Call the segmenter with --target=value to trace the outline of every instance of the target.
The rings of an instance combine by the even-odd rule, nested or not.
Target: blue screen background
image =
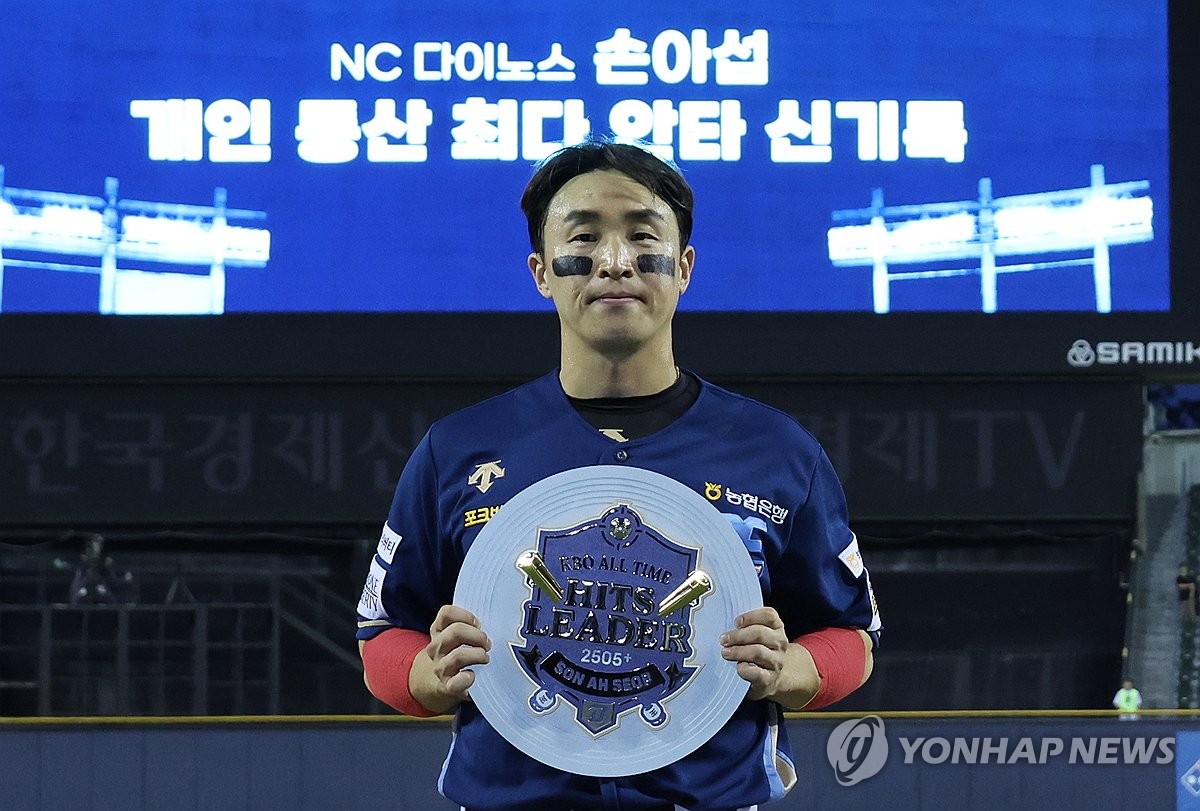
[[[1147,180],[1154,205],[1154,241],[1111,248],[1113,310],[1170,309],[1166,4],[1089,0],[997,2],[963,7],[912,0],[877,3],[532,3],[332,4],[312,0],[278,3],[73,4],[11,0],[5,4],[6,42],[0,53],[0,159],[8,187],[101,195],[105,176],[118,177],[122,198],[208,205],[215,186],[227,187],[230,207],[266,211],[272,243],[266,268],[230,268],[224,302],[228,312],[435,311],[539,310],[548,308],[528,279],[526,225],[517,205],[531,161],[451,160],[451,106],[467,98],[584,99],[594,132],[607,132],[607,111],[618,99],[739,100],[748,129],[739,161],[679,161],[696,194],[696,275],[680,306],[687,310],[871,311],[871,269],[833,267],[825,242],[833,210],[867,207],[876,186],[894,206],[972,199],[981,177],[990,177],[996,197],[1087,186],[1089,164],[1103,163],[1108,181]],[[961,164],[934,159],[859,160],[854,121],[834,120],[830,163],[772,164],[763,125],[776,117],[778,100],[854,100],[961,99],[969,138]],[[764,86],[723,86],[663,83],[652,74],[644,87],[595,84],[594,45],[622,26],[647,43],[664,29],[705,29],[713,46],[726,28],[769,31],[770,81]],[[425,163],[379,164],[360,158],[336,166],[307,163],[298,156],[293,131],[299,99],[353,97],[366,112],[377,98],[426,98],[434,115]],[[146,121],[129,115],[130,99],[271,99],[271,160],[267,163],[162,162],[148,159]],[[413,41],[506,42],[515,58],[540,60],[556,40],[576,63],[575,82],[415,81],[407,65]],[[96,311],[96,276],[12,267],[3,274],[3,312]],[[1090,310],[1094,304],[1090,269],[1079,267],[1003,276],[998,293],[1002,310]],[[979,310],[979,277],[967,276],[892,283],[891,311]],[[330,44],[399,44],[406,73],[393,82],[330,79]]]

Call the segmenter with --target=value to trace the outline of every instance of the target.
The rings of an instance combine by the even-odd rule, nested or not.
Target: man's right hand
[[[431,643],[415,658],[410,675],[410,690],[414,698],[430,710],[441,713],[451,712],[461,702],[469,699],[469,691],[475,680],[475,675],[468,667],[488,663],[491,644],[477,617],[465,609],[455,605],[445,605],[438,612],[430,628]]]

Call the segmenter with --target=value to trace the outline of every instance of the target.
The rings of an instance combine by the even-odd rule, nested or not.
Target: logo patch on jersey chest
[[[486,493],[491,487],[496,479],[504,477],[506,471],[501,465],[502,460],[498,459],[476,465],[474,470],[469,476],[467,481],[468,485],[474,486],[482,493]]]

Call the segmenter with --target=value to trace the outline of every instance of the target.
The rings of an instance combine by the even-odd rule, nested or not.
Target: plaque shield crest
[[[536,552],[553,572],[562,573],[560,590],[545,590],[530,577],[531,598],[524,604],[523,644],[511,646],[518,663],[536,688],[529,700],[534,713],[552,712],[561,700],[574,707],[576,722],[595,737],[613,729],[624,715],[637,708],[643,722],[653,729],[664,728],[669,717],[664,703],[689,684],[698,667],[687,663],[693,657],[691,615],[694,609],[692,600],[667,614],[659,608],[667,596],[685,582],[696,568],[700,550],[678,543],[646,524],[629,504],[617,504],[596,517],[565,529],[539,530]]]

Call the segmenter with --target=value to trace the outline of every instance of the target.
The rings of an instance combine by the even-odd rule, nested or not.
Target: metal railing
[[[240,714],[252,711],[278,712],[280,700],[280,643],[277,613],[266,603],[197,603],[182,605],[85,605],[51,604],[39,606],[0,605],[0,660],[5,662],[4,692],[20,691],[34,694],[35,702],[10,698],[0,706],[0,714],[21,714],[33,709],[37,715],[179,715]]]
[[[293,560],[187,559],[177,556],[170,561],[157,558],[136,560],[137,593],[115,594],[101,602],[68,601],[67,570],[56,561],[8,558],[0,570],[0,716],[144,715],[149,716],[270,714],[345,710],[348,699],[335,699],[342,684],[361,684],[361,663],[354,647],[354,605],[320,580],[321,567]],[[324,684],[328,701],[308,689]]]

